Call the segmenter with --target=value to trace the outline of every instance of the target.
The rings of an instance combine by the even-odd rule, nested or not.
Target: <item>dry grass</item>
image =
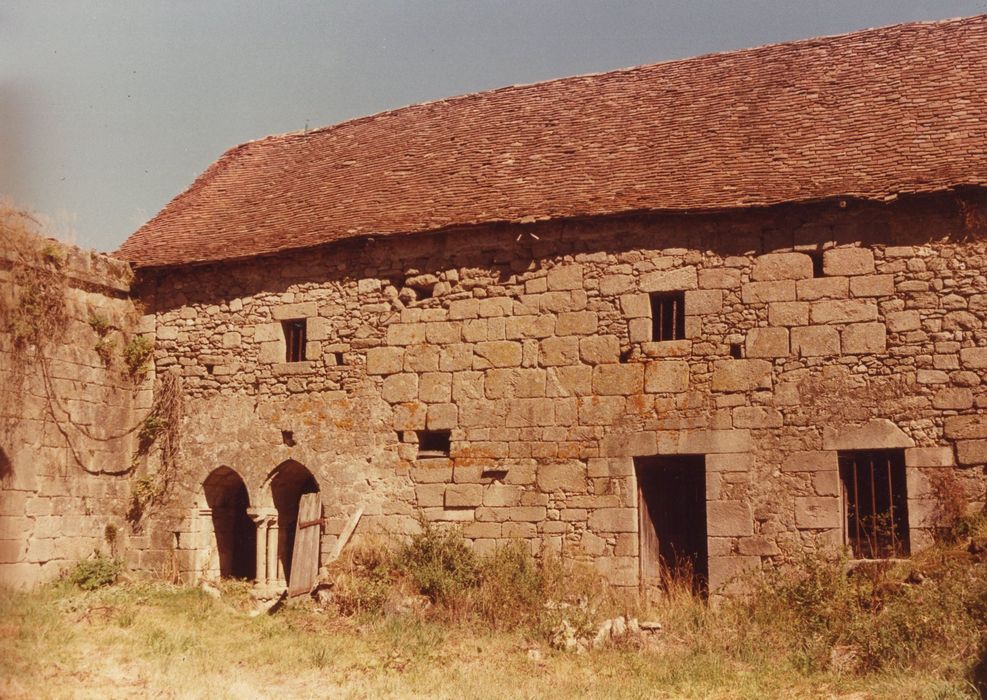
[[[711,646],[695,645],[688,640],[697,620],[666,618],[667,633],[657,643],[638,650],[610,649],[579,656],[551,650],[539,639],[521,630],[498,632],[466,625],[428,621],[412,615],[382,617],[370,621],[329,616],[308,605],[293,605],[274,616],[251,619],[231,605],[192,590],[156,584],[130,585],[85,593],[63,587],[6,597],[0,605],[0,696],[33,698],[122,697],[210,698],[423,697],[453,698],[578,697],[822,698],[864,692],[857,698],[955,698],[975,696],[962,682],[935,674],[900,671],[861,675],[797,671],[784,660],[754,653],[747,658],[730,658]],[[540,649],[541,660],[531,660],[528,649]]]
[[[808,558],[798,573],[776,572],[750,581],[751,597],[708,607],[681,584],[649,608],[612,594],[598,580],[558,562],[537,562],[518,547],[483,557],[450,559],[458,544],[438,538],[416,555],[426,571],[422,579],[433,591],[444,590],[430,606],[401,606],[401,599],[422,597],[405,550],[393,551],[380,544],[351,550],[338,566],[335,602],[320,608],[308,599],[289,605],[273,616],[249,617],[249,585],[228,583],[219,601],[197,590],[150,582],[132,582],[86,592],[64,582],[33,593],[8,594],[0,598],[0,697],[122,697],[211,698],[418,697],[459,698],[571,697],[604,698],[975,698],[977,673],[984,674],[987,619],[987,567],[976,545],[987,547],[987,529],[981,524],[973,535],[973,554],[967,540],[934,549],[904,565],[847,577],[840,563]],[[639,643],[618,645],[580,655],[551,649],[546,632],[559,617],[581,614],[595,621],[618,610],[662,621],[664,632]],[[436,566],[463,584],[455,592],[437,579]],[[544,605],[566,597],[582,605]]]

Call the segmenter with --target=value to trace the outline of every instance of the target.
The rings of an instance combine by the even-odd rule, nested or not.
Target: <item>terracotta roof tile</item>
[[[964,185],[987,185],[987,17],[903,25],[513,87],[399,109],[310,132],[273,136],[232,148],[122,245],[117,254],[144,267],[239,258],[316,245],[356,236],[410,233],[493,222],[614,214],[637,211],[710,211],[839,197],[879,199]]]

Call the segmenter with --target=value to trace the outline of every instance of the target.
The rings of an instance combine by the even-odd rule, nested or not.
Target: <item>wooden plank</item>
[[[321,536],[321,498],[319,493],[306,493],[301,496],[289,577],[288,596],[292,597],[309,593],[317,581],[319,562],[319,548]]]
[[[653,475],[638,470],[639,533],[641,574],[643,585],[658,585],[660,581],[661,569],[658,537],[649,506],[650,491],[654,489],[653,483],[654,479],[646,477]]]
[[[365,508],[361,505],[353,514],[340,535],[332,551],[326,562],[336,561],[355,530]]]

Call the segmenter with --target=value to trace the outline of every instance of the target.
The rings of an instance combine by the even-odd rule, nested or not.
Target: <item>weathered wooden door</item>
[[[288,585],[288,596],[292,597],[309,593],[315,585],[318,575],[321,534],[321,497],[319,492],[302,494],[300,500]]]
[[[642,583],[646,585],[667,584],[671,578],[689,578],[696,593],[705,592],[708,575],[705,469],[705,457],[693,455],[677,455],[635,459],[638,488],[641,570]]]
[[[657,506],[651,493],[652,479],[647,478],[649,473],[639,469],[638,478],[639,530],[640,546],[640,564],[642,584],[649,586],[660,585],[661,579],[660,546],[657,529],[649,508]]]

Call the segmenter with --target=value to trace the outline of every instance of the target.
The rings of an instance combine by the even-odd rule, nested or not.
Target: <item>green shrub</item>
[[[130,500],[126,517],[132,526],[136,526],[141,520],[148,509],[162,494],[161,484],[152,476],[143,476],[132,479]]]
[[[956,681],[971,672],[987,643],[987,565],[981,562],[987,547],[987,522],[970,520],[971,540],[937,545],[902,562],[852,563],[836,552],[809,552],[785,564],[749,574],[738,582],[747,593],[710,606],[688,581],[669,580],[665,592],[645,605],[631,596],[615,595],[593,568],[548,555],[534,556],[528,541],[509,542],[482,556],[475,555],[459,531],[422,523],[422,530],[394,552],[383,545],[350,547],[333,567],[333,597],[340,612],[349,615],[423,611],[426,618],[488,625],[496,629],[521,628],[542,639],[551,639],[563,628],[583,639],[592,639],[602,621],[619,615],[662,621],[662,638],[693,657],[748,664],[780,664],[802,675],[831,672],[843,676],[925,669]],[[426,595],[433,605],[425,608],[409,605],[408,597]]]
[[[346,616],[362,614],[378,615],[382,613],[394,586],[393,571],[394,566],[393,555],[387,547],[379,543],[365,543],[349,547],[340,559],[332,565],[333,580],[332,597],[333,602],[339,612]]]
[[[535,558],[527,541],[516,540],[502,545],[482,556],[477,556],[457,528],[444,528],[422,521],[422,529],[394,552],[381,543],[366,543],[349,547],[341,558],[330,566],[333,584],[332,594],[335,607],[344,615],[381,614],[388,610],[423,611],[420,598],[428,598],[428,616],[445,619],[485,623],[497,629],[508,629],[523,626],[548,634],[564,619],[582,631],[588,631],[612,601],[598,574],[549,556]]]
[[[479,575],[474,600],[475,610],[480,616],[496,625],[502,622],[514,624],[526,619],[530,620],[538,615],[547,601],[548,589],[544,567],[532,556],[529,545],[522,541],[516,540],[498,547],[480,559],[478,566]]]
[[[93,590],[112,585],[117,581],[123,569],[122,562],[114,558],[106,557],[101,553],[95,552],[92,558],[78,562],[66,577],[68,581],[84,590]]]
[[[112,338],[108,337],[101,337],[93,346],[96,352],[105,366],[109,366],[112,362],[115,349],[115,344]]]
[[[140,445],[144,447],[138,450],[143,454],[146,454],[148,448],[164,430],[167,426],[167,421],[156,413],[149,413],[145,418],[138,433],[138,438]]]
[[[123,354],[125,364],[129,376],[135,381],[141,381],[146,376],[148,368],[148,362],[153,351],[153,342],[146,337],[138,335],[131,338],[124,347]]]
[[[88,319],[88,324],[97,335],[102,338],[108,333],[111,327],[109,321],[102,314],[91,312]]]
[[[460,531],[454,528],[440,528],[422,519],[420,532],[414,536],[399,550],[396,561],[398,570],[408,576],[418,590],[433,602],[450,602],[456,596],[477,583],[479,576],[479,569],[476,555],[465,542]]]
[[[535,558],[527,541],[515,540],[502,545],[480,558],[478,563],[479,577],[471,596],[470,606],[472,613],[495,628],[508,629],[526,625],[548,636],[565,621],[580,634],[588,633],[615,605],[597,573],[572,562],[565,562],[549,553]]]
[[[41,258],[43,262],[50,265],[59,271],[66,264],[66,253],[57,243],[49,242],[44,245],[41,251]]]
[[[987,572],[983,566],[974,566],[960,544],[947,548],[941,544],[902,563],[878,562],[849,567],[845,558],[820,554],[806,555],[789,568],[768,570],[754,581],[752,594],[744,601],[730,601],[744,634],[764,647],[768,639],[798,669],[810,673],[848,664],[838,658],[852,658],[848,671],[865,672],[935,665],[935,661],[970,657],[987,639]]]
[[[41,345],[47,342],[53,342],[60,338],[68,322],[65,298],[65,278],[61,273],[49,266],[39,268],[31,267],[16,268],[14,276],[15,288],[19,290],[15,297],[13,309],[4,309],[4,330],[12,336],[15,347],[22,349],[31,345]]]

